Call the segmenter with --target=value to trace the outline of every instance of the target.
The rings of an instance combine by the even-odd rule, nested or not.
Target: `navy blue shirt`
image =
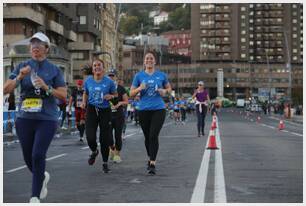
[[[165,105],[164,101],[162,97],[157,90],[157,89],[161,88],[165,88],[165,87],[169,82],[166,74],[165,73],[158,70],[156,70],[153,74],[149,74],[144,71],[141,71],[136,74],[133,80],[132,85],[132,86],[136,88],[140,86],[141,83],[144,83],[146,86],[146,88],[140,92],[140,95],[139,110],[154,110],[165,109]]]
[[[58,117],[58,110],[55,96],[44,96],[42,99],[43,104],[42,105],[42,110],[39,112],[26,112],[21,110],[21,105],[23,100],[28,96],[35,97],[35,93],[34,92],[35,88],[32,84],[30,77],[30,73],[23,78],[20,83],[21,87],[21,91],[20,102],[18,108],[17,118],[33,119],[46,120],[50,120],[57,121]],[[44,80],[45,83],[53,88],[62,87],[66,87],[63,76],[60,69],[55,65],[51,63],[46,59],[40,62],[33,59],[20,63],[9,76],[9,79],[13,79],[17,77],[20,71],[20,69],[28,65],[36,72],[40,78]],[[45,92],[40,89],[42,94]]]
[[[104,96],[108,94],[112,94],[116,93],[116,87],[114,82],[110,78],[103,76],[103,78],[99,81],[94,80],[93,76],[89,76],[85,81],[84,88],[85,91],[88,96],[88,104],[92,105],[99,108],[107,108],[111,107],[109,101],[104,99]]]

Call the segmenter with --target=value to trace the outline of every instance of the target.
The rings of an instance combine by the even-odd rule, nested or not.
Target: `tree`
[[[169,15],[169,19],[168,21],[173,25],[175,25],[175,27],[174,29],[178,30],[183,28],[186,29],[190,29],[190,5],[187,5],[185,8],[181,7],[180,7],[174,10],[176,11],[170,13]]]
[[[164,4],[160,4],[160,10],[163,11],[167,12],[171,12],[178,8],[179,6],[180,8],[183,4],[167,3],[162,3]]]
[[[125,35],[130,35],[137,34],[139,30],[139,21],[138,17],[134,16],[129,16],[125,17],[122,17],[121,21],[120,22],[120,27],[119,27],[121,32]]]

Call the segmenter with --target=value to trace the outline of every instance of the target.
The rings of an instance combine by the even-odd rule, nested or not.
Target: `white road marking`
[[[290,133],[298,136],[302,136],[303,138],[303,134],[296,133],[294,132],[290,132]]]
[[[216,150],[215,151],[215,176],[214,195],[214,202],[217,203],[225,203],[227,202],[226,191],[225,182],[223,165],[222,156],[222,150],[220,133],[219,129],[218,118],[217,120],[217,124],[216,139],[217,147],[220,149]]]
[[[23,169],[27,167],[28,166],[24,165],[10,170],[5,171],[5,173],[10,173]],[[63,156],[67,155],[67,153],[62,153],[64,154],[57,155],[46,159],[46,161],[49,161],[54,159],[59,158]]]
[[[205,195],[206,187],[208,172],[209,163],[210,155],[210,150],[205,149],[201,164],[196,182],[191,199],[190,203],[203,203],[205,199]],[[206,146],[205,148],[208,146],[209,138],[207,140]]]

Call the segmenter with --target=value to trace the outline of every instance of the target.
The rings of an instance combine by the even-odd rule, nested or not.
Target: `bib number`
[[[41,112],[42,108],[42,99],[38,98],[26,98],[22,103],[21,110],[27,112]]]

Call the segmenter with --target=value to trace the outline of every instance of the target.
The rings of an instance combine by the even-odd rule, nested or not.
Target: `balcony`
[[[63,36],[64,34],[64,29],[63,25],[60,24],[52,20],[49,20],[47,25],[47,29],[48,29],[54,32]]]
[[[40,25],[44,25],[44,15],[36,11],[31,8],[23,6],[10,6],[5,9],[3,9],[4,14],[3,15],[4,18],[7,19],[26,19],[36,23]]]
[[[231,20],[230,17],[216,16],[215,20],[218,21],[230,21]]]
[[[71,50],[94,50],[94,43],[92,42],[71,42],[69,43],[68,44],[68,49]]]
[[[74,31],[70,30],[65,30],[65,34],[67,35],[65,35],[69,40],[73,41],[77,41],[77,35]]]

